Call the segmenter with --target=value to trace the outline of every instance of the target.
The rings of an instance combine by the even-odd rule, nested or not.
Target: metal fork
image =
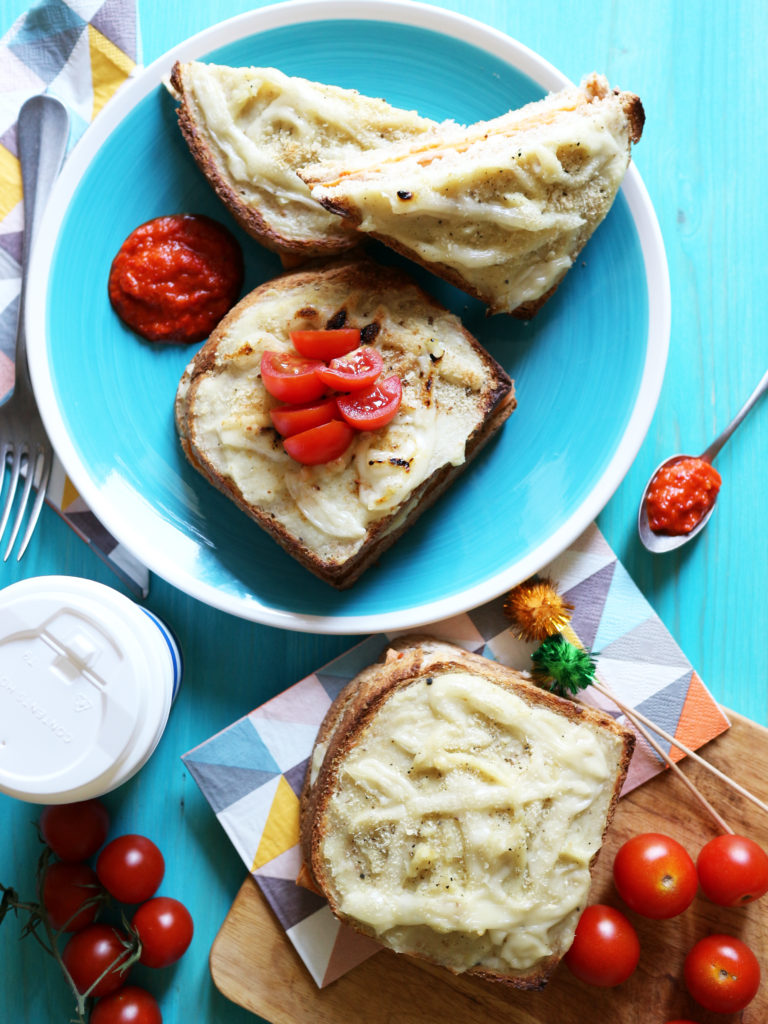
[[[25,477],[3,560],[7,562],[23,522],[32,491],[35,495],[16,557],[20,560],[36,526],[47,491],[53,460],[53,449],[40,417],[31,384],[27,361],[25,323],[26,278],[35,229],[63,160],[68,136],[69,122],[66,108],[53,96],[39,95],[26,100],[19,113],[17,135],[23,185],[24,223],[22,258],[22,279],[15,352],[15,383],[12,395],[0,409],[0,497],[8,471],[9,485],[0,517],[0,542],[10,521],[20,478]]]

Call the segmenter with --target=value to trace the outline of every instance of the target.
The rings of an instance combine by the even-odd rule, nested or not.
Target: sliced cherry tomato
[[[566,965],[576,977],[589,984],[601,987],[614,987],[624,982],[634,971],[639,960],[640,944],[634,928],[623,913],[609,906],[596,904],[586,908],[582,914],[577,925],[573,944],[564,957]]]
[[[285,405],[271,409],[269,414],[276,429],[282,436],[286,437],[339,418],[339,413],[334,398],[328,398],[318,402],[309,402],[297,405]]]
[[[84,863],[62,862],[52,862],[47,868],[43,885],[42,897],[49,921],[54,929],[69,932],[80,931],[94,921],[104,893],[97,876],[91,867]]]
[[[700,851],[696,865],[702,890],[711,901],[719,905],[730,906],[745,904],[760,898],[768,891],[768,854],[753,840],[742,836],[727,834],[712,839]]]
[[[369,387],[377,380],[383,369],[383,360],[377,349],[368,346],[357,349],[345,357],[331,360],[328,366],[318,369],[317,375],[325,385],[338,391],[347,392]]]
[[[264,385],[269,393],[280,401],[291,403],[305,403],[319,398],[326,392],[326,386],[320,379],[316,371],[326,368],[321,361],[308,359],[289,352],[280,352],[268,350],[264,352],[261,361],[261,373]]]
[[[729,1014],[739,1012],[749,1004],[757,993],[760,982],[760,966],[752,950],[739,939],[726,935],[716,934],[708,936],[696,943],[687,956],[684,967],[685,982],[692,997],[704,1008],[713,1012]]]
[[[339,411],[347,423],[359,430],[374,430],[384,426],[393,419],[400,407],[402,396],[402,384],[399,377],[391,376],[366,389],[337,397],[336,401]]]
[[[42,812],[39,821],[42,838],[60,860],[71,862],[85,861],[93,855],[104,842],[108,834],[109,818],[107,810],[98,800],[93,799],[74,803],[46,806]]]
[[[298,352],[303,356],[328,361],[350,352],[360,345],[361,333],[358,328],[339,328],[322,330],[298,330],[290,333],[291,341]]]
[[[354,436],[354,430],[346,423],[341,420],[333,420],[285,438],[283,442],[284,448],[294,460],[306,465],[314,465],[326,463],[338,458],[346,451]]]
[[[162,1016],[157,1000],[145,989],[133,985],[127,986],[97,1002],[90,1014],[89,1024],[162,1024]]]
[[[106,995],[120,988],[127,978],[127,972],[119,970],[131,954],[131,944],[125,933],[105,924],[96,923],[73,935],[62,951],[62,960],[79,993],[98,997]]]
[[[692,902],[697,892],[698,880],[694,863],[682,845],[670,837],[656,833],[647,833],[632,837],[620,848],[614,861],[613,873],[617,891],[631,909],[644,916],[654,919],[667,919],[682,913]]]
[[[187,908],[178,900],[167,897],[157,897],[142,904],[137,910],[131,922],[139,936],[142,947],[140,962],[149,967],[157,968],[167,966],[179,959],[190,945],[193,935],[193,920]]]
[[[154,842],[143,835],[127,834],[113,839],[103,848],[96,862],[96,872],[101,883],[114,898],[128,904],[139,903],[150,898],[157,890],[163,878],[165,867],[163,855]]]

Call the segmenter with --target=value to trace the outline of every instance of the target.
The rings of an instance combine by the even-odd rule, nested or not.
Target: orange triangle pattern
[[[250,871],[255,871],[296,844],[299,838],[299,800],[284,777],[280,776],[275,794]]]
[[[727,718],[705,687],[697,673],[693,670],[688,690],[674,736],[690,748],[695,748],[727,730],[730,724]],[[674,761],[679,761],[684,756],[681,751],[674,749],[670,752]]]

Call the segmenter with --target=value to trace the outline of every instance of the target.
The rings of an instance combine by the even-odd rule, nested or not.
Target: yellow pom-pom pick
[[[518,638],[533,642],[542,642],[554,634],[561,633],[570,621],[573,605],[565,601],[548,578],[534,578],[515,587],[508,593],[503,606],[505,614],[517,628]]]

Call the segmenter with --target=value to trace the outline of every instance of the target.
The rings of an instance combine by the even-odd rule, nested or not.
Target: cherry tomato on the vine
[[[358,328],[338,328],[321,330],[304,329],[290,332],[291,341],[298,352],[305,357],[324,360],[328,361],[346,354],[360,345],[361,333]]]
[[[141,905],[136,911],[131,922],[139,936],[142,946],[140,962],[146,966],[156,968],[168,966],[180,958],[189,946],[193,936],[193,920],[187,908],[178,900],[167,897],[157,897]]]
[[[399,377],[393,375],[365,389],[338,396],[337,405],[340,413],[349,424],[359,430],[374,430],[384,426],[393,419],[400,407],[402,396],[402,383]]]
[[[42,899],[50,923],[55,930],[70,932],[75,932],[83,929],[94,921],[99,905],[99,896],[103,891],[96,874],[91,867],[84,863],[54,862],[47,867],[43,884]]]
[[[706,1009],[718,1013],[736,1013],[743,1009],[752,1001],[758,990],[760,982],[760,966],[752,950],[739,939],[726,935],[716,934],[708,936],[696,943],[687,956],[684,967],[685,982],[693,999]]]
[[[103,886],[115,899],[128,904],[139,903],[149,899],[157,890],[163,878],[165,867],[163,855],[154,842],[145,836],[133,834],[118,836],[109,842],[100,853],[96,863],[96,873]]]
[[[365,346],[357,349],[342,358],[332,359],[329,364],[318,369],[317,376],[328,387],[343,392],[348,392],[370,387],[377,380],[383,369],[383,359],[377,349]]]
[[[614,860],[613,873],[618,893],[631,909],[644,916],[654,919],[667,919],[682,913],[692,902],[697,892],[698,880],[693,860],[681,844],[670,837],[657,833],[646,833],[632,837],[619,850]]]
[[[703,892],[711,901],[719,905],[730,906],[745,904],[760,898],[768,891],[768,854],[756,843],[747,837],[725,834],[712,839],[700,850],[696,865],[700,884]]]
[[[635,969],[639,960],[640,948],[639,940],[633,926],[621,912],[609,906],[596,904],[586,908],[579,919],[573,943],[564,958],[566,965],[575,976],[586,983],[601,987],[614,987],[626,981]]]
[[[109,827],[109,816],[107,810],[97,799],[67,804],[51,805],[44,808],[40,816],[39,823],[42,838],[61,861],[78,862],[87,860],[96,852],[106,839]]]
[[[122,988],[116,992],[101,999],[95,1004],[89,1019],[89,1024],[162,1024],[162,1016],[156,999],[147,991],[137,986],[130,985]]]
[[[268,350],[263,353],[260,366],[263,383],[269,393],[280,401],[291,403],[305,403],[319,398],[326,392],[326,385],[318,378],[317,371],[325,365],[322,361],[308,359],[290,352]]]
[[[96,997],[104,996],[118,989],[125,983],[127,972],[119,969],[131,955],[131,942],[124,933],[108,925],[96,923],[73,935],[62,951],[62,960],[78,991]]]
[[[284,438],[283,446],[286,451],[295,461],[307,465],[323,464],[338,458],[346,451],[354,437],[354,431],[350,425],[338,419],[330,421]]]

